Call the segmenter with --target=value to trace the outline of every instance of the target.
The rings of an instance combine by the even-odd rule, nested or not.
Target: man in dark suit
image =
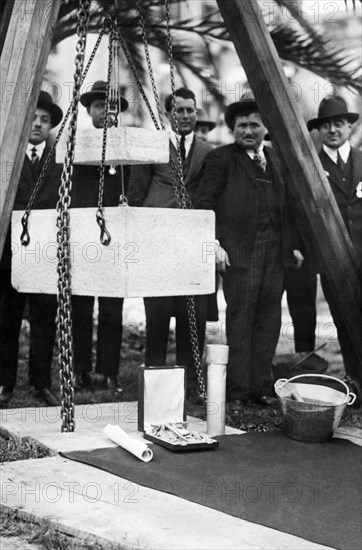
[[[56,295],[19,293],[11,286],[11,236],[9,228],[0,265],[0,404],[5,404],[11,400],[16,382],[18,359],[20,330],[26,301],[28,300],[30,320],[29,383],[35,387],[35,396],[50,405],[58,404],[58,399],[51,393],[51,367],[55,334],[55,323],[57,304]],[[26,155],[21,174],[14,204],[14,210],[24,210],[27,205],[44,163],[50,151],[46,143],[50,130],[59,124],[62,118],[62,110],[55,104],[47,92],[41,91],[39,97],[31,129]],[[40,209],[55,209],[58,198],[58,189],[61,181],[62,165],[56,165],[52,157],[41,187],[36,197],[34,207]],[[13,245],[20,247],[20,242]]]
[[[118,375],[122,341],[123,319],[123,298],[105,297],[98,297],[98,304],[97,352],[96,360],[96,373],[99,377],[99,386],[109,390],[116,394],[122,393],[122,389],[119,384]],[[93,323],[94,296],[84,296],[72,295],[73,360],[75,377],[75,390],[81,390],[91,386]],[[71,206],[79,208],[96,207],[98,203],[100,172],[99,167],[92,165],[75,165],[74,170]],[[87,111],[92,120],[93,127],[101,131],[104,123],[107,83],[103,81],[96,81],[93,85],[91,90],[81,95],[80,101]],[[105,166],[104,183],[103,206],[119,206],[121,194],[126,192],[127,180],[127,167],[123,168],[124,188],[122,190],[122,167],[113,168]],[[128,105],[127,100],[121,96],[121,111],[127,110]],[[109,127],[114,124],[113,115],[109,115],[107,123]]]
[[[145,298],[146,323],[147,327],[145,362],[147,366],[158,366],[166,364],[167,346],[170,320],[173,315],[176,319],[176,364],[187,366],[187,387],[189,396],[198,400],[197,391],[197,382],[192,349],[186,300],[184,296]],[[196,121],[196,99],[192,91],[185,88],[179,88],[176,92],[176,100],[175,113],[172,104],[172,96],[167,97],[165,103],[165,111],[171,125],[170,140],[170,157],[177,164],[177,139],[176,135],[177,129],[179,134],[182,168],[187,194],[192,203],[199,185],[202,163],[207,153],[211,150],[211,146],[195,137],[194,132]],[[128,193],[128,201],[131,206],[160,207],[175,208],[179,206],[177,202],[172,182],[172,176],[170,164],[132,165]],[[199,348],[201,357],[204,345],[207,311],[207,296],[195,296],[196,319]],[[177,126],[174,118],[175,114],[177,121]]]
[[[358,113],[349,112],[347,105],[343,98],[339,96],[323,99],[320,104],[317,117],[308,122],[308,130],[317,129],[323,145],[319,156],[326,173],[346,227],[359,259],[362,260],[362,152],[350,146],[349,139],[353,124],[359,117]],[[346,373],[354,378],[360,379],[361,365],[349,336],[347,327],[341,314],[326,273],[322,266],[321,282],[324,294],[329,306],[336,326]],[[361,300],[362,288],[357,288],[355,298]]]
[[[228,106],[225,113],[225,121],[235,137],[235,143],[214,149],[206,158],[196,207],[216,210],[217,237],[220,241],[215,260],[223,277],[224,292],[227,305],[226,314],[226,330],[229,355],[227,389],[227,401],[247,401],[251,396],[260,404],[268,406],[274,404],[272,397],[272,380],[271,367],[281,325],[281,300],[283,289],[283,260],[294,261],[291,238],[285,218],[285,194],[280,163],[274,150],[263,146],[263,139],[267,131],[262,121],[255,99],[243,99]],[[302,261],[299,251],[294,251],[298,261]]]

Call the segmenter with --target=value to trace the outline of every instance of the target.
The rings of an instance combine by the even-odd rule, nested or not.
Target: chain
[[[177,147],[176,146],[177,160],[171,169],[174,182],[174,189],[178,187],[179,195],[179,207],[184,209],[189,208],[193,208],[184,183],[182,161],[180,147],[178,124],[176,112],[175,87],[174,67],[172,42],[170,20],[170,9],[169,0],[165,0],[167,31],[167,43],[170,68],[170,76],[172,96],[172,107],[171,111],[173,118],[176,131]],[[190,334],[194,361],[200,392],[206,405],[207,397],[203,375],[201,361],[199,343],[197,331],[197,325],[195,305],[195,301],[194,296],[186,296]],[[181,184],[177,187],[177,181]]]
[[[145,53],[147,63],[148,71],[150,77],[152,89],[155,101],[160,122],[163,131],[165,128],[162,111],[155,81],[152,65],[150,57],[147,37],[145,27],[145,23],[142,11],[141,2],[140,0],[137,0],[137,9],[138,9],[141,26],[141,30]]]
[[[110,83],[112,70],[114,59],[114,43],[117,39],[117,35],[116,24],[114,23],[111,30],[109,40],[109,54],[107,78],[107,82],[105,102],[104,113],[103,137],[102,142],[102,153],[100,169],[100,176],[98,192],[98,208],[96,218],[97,222],[101,229],[100,241],[104,246],[108,246],[111,241],[111,236],[106,227],[104,216],[103,203],[105,168],[107,138],[108,122],[108,116],[110,104]]]
[[[57,234],[58,250],[58,306],[57,314],[58,320],[58,336],[59,358],[61,390],[61,404],[62,432],[73,432],[75,428],[74,413],[74,399],[72,353],[71,293],[70,263],[71,264],[69,239],[70,235],[68,208],[70,204],[70,195],[72,184],[72,179],[78,108],[84,61],[87,29],[91,0],[79,0],[77,33],[78,37],[76,48],[73,96],[71,106],[71,116],[69,124],[69,132],[67,144],[67,153],[64,163],[57,207],[58,216],[57,221],[58,232]]]
[[[43,184],[47,170],[51,161],[55,156],[55,151],[72,110],[72,103],[71,103],[64,118],[55,140],[43,165],[41,172],[32,192],[28,203],[21,221],[23,227],[23,231],[20,238],[22,245],[27,246],[30,242],[30,236],[28,230],[28,219],[38,193]],[[108,21],[105,20],[86,67],[82,76],[82,84],[86,76],[97,51],[103,36],[108,27]]]

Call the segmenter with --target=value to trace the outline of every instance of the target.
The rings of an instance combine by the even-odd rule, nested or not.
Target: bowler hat
[[[250,92],[243,95],[240,100],[231,104],[226,108],[225,115],[225,121],[228,127],[232,130],[234,124],[235,116],[240,115],[249,114],[254,111],[260,112],[258,106],[252,94]]]
[[[199,108],[201,109],[197,109],[197,116],[196,127],[201,126],[207,126],[211,132],[216,126],[216,123],[210,120],[209,119],[206,113],[203,109]]]
[[[52,127],[57,126],[60,122],[63,116],[63,112],[61,108],[53,102],[53,100],[51,96],[48,92],[44,91],[40,91],[38,100],[37,104],[37,108],[43,109],[49,112],[51,117],[51,121]]]
[[[92,87],[90,91],[85,93],[80,96],[80,101],[82,105],[88,108],[94,100],[101,99],[105,99],[107,92],[107,82],[99,80],[95,82]],[[128,101],[121,95],[121,111],[125,111],[128,107]]]
[[[343,98],[339,96],[337,96],[330,98],[324,98],[321,102],[319,106],[318,113],[317,117],[308,121],[307,124],[309,131],[318,127],[322,123],[327,121],[331,119],[339,118],[343,118],[347,120],[352,123],[356,121],[359,117],[359,113],[348,112],[347,104]]]

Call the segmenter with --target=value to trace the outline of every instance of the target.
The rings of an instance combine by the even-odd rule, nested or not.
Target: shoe
[[[60,404],[59,400],[56,396],[50,389],[51,388],[41,388],[35,387],[35,395],[37,399],[44,401],[47,405],[52,406],[57,406]]]
[[[123,393],[123,389],[119,384],[117,376],[104,376],[104,386],[106,390],[109,390],[116,394],[120,394]]]
[[[262,395],[258,396],[252,396],[252,400],[256,403],[267,407],[274,407],[278,406],[278,399],[274,397],[265,395]]]
[[[74,391],[80,391],[91,388],[92,386],[92,382],[91,378],[89,374],[85,372],[80,372],[82,373],[78,373],[74,374],[73,383]]]
[[[0,405],[6,404],[9,403],[13,396],[13,386],[0,386]]]

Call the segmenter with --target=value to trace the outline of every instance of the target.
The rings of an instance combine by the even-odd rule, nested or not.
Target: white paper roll
[[[131,453],[144,462],[148,462],[153,459],[153,454],[152,450],[148,448],[146,444],[136,440],[129,436],[123,429],[116,425],[112,425],[108,424],[103,430],[103,433],[110,439],[126,450]]]
[[[207,434],[210,436],[225,435],[225,412],[226,390],[226,364],[208,364],[207,385]]]

